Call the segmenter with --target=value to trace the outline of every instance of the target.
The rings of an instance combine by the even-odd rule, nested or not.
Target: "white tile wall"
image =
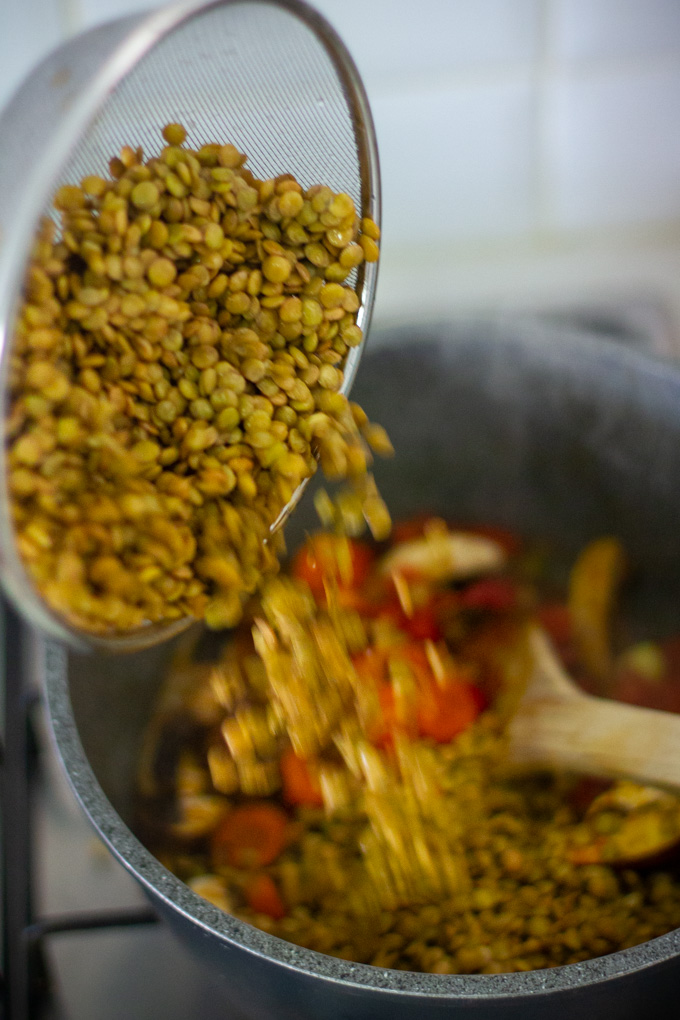
[[[311,0],[313,6],[328,18],[348,46],[369,88],[403,88],[411,80],[422,75],[444,79],[452,72],[530,61],[538,48],[538,11],[542,0],[417,0],[413,4],[402,0]],[[160,5],[161,0],[77,0],[84,24],[89,25],[131,12]]]
[[[551,113],[547,128],[548,171],[554,199],[550,225],[559,230],[585,229],[607,225],[641,224],[646,221],[664,224],[666,219],[680,219],[680,63],[676,66],[647,66],[581,75],[571,74],[557,76],[547,87]]]
[[[528,73],[515,80],[423,89],[378,95],[373,103],[383,178],[385,243],[401,247],[494,238],[527,233],[533,228],[533,95]]]
[[[680,0],[315,0],[348,44],[364,77],[374,111],[383,167],[385,247],[379,313],[396,309],[406,279],[418,286],[441,279],[440,305],[458,307],[470,300],[493,305],[512,292],[542,300],[540,267],[577,295],[598,280],[606,287],[616,283],[610,268],[626,265],[625,287],[634,282],[637,257],[640,287],[650,287],[649,262],[643,263],[643,246],[666,247],[671,263],[680,252]],[[39,56],[64,34],[119,15],[159,5],[157,0],[0,0],[0,102]],[[670,273],[660,273],[659,290],[680,321],[680,288],[669,288]],[[476,286],[447,284],[454,273]],[[579,267],[587,265],[590,276],[579,283]],[[531,275],[518,280],[518,266]],[[669,264],[661,254],[654,265]]]
[[[327,16],[349,46],[370,91],[405,91],[413,81],[425,78],[430,82],[444,83],[453,76],[475,71],[496,73],[498,67],[505,68],[532,61],[538,50],[540,0],[417,0],[411,3],[402,0],[316,0],[316,7]]]
[[[115,18],[160,6],[165,2],[171,2],[171,0],[75,0],[80,20],[83,27],[89,27]]]
[[[666,55],[677,57],[680,50],[680,3],[676,0],[557,0],[555,9],[556,56],[568,61],[596,61],[609,58],[651,58]]]
[[[62,36],[63,26],[61,11],[56,2],[40,0],[0,0],[0,108],[4,105],[31,67],[46,55],[58,42]]]

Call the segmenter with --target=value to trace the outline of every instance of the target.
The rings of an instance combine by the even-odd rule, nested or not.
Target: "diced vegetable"
[[[227,890],[225,881],[217,875],[208,874],[191,877],[187,883],[193,891],[225,912],[229,912],[233,909],[231,899]]]
[[[421,736],[431,738],[440,743],[448,743],[470,726],[484,708],[484,699],[479,690],[472,684],[456,680],[449,680],[442,687],[433,682],[420,691],[418,710],[418,729]]]
[[[211,856],[214,867],[226,865],[242,868],[260,868],[270,864],[275,860],[284,848],[288,818],[285,812],[274,804],[266,800],[244,804],[236,808],[226,816],[214,832],[211,842]]]
[[[451,580],[462,580],[500,569],[505,563],[505,553],[498,543],[478,535],[460,532],[433,531],[421,538],[392,547],[381,562],[380,569],[383,574],[390,574],[397,571],[407,578],[422,578],[436,583]]]
[[[182,704],[193,724],[177,733],[186,755],[172,750],[169,794],[150,784],[169,846],[161,848],[161,860],[210,900],[283,939],[378,966],[416,966],[442,973],[473,973],[577,962],[661,934],[680,922],[680,799],[648,788],[542,771],[538,780],[507,761],[507,725],[536,667],[530,632],[537,625],[546,632],[569,673],[581,687],[653,707],[680,710],[680,639],[635,645],[617,657],[607,686],[587,668],[594,652],[609,654],[609,626],[623,556],[611,540],[591,544],[574,568],[570,598],[557,587],[563,567],[546,561],[546,547],[488,528],[451,529],[440,519],[423,516],[398,527],[386,557],[379,562],[368,548],[331,533],[311,539],[295,560],[297,576],[311,584],[315,595],[285,577],[268,584],[250,632],[241,627],[217,669],[173,692],[167,710]],[[455,559],[451,548],[460,539],[468,549],[492,551],[492,567]],[[541,887],[558,891],[561,909],[547,919],[533,908]],[[247,769],[272,769],[271,795],[247,777]],[[224,814],[211,821],[205,793],[221,790]],[[501,913],[512,920],[513,957],[498,934]],[[166,815],[168,794],[185,829],[184,841]],[[163,756],[147,755],[151,777],[162,772]],[[441,942],[420,937],[427,927],[444,934]],[[232,735],[231,719],[244,728]],[[395,930],[404,947],[391,944]]]
[[[441,639],[441,632],[436,613],[435,603],[432,601],[425,606],[414,609],[412,615],[404,620],[403,629],[414,639],[418,641],[432,640],[437,641]]]
[[[305,581],[316,596],[324,596],[324,578],[329,577],[337,581],[341,588],[356,589],[367,579],[375,555],[366,543],[323,533],[309,538],[293,560],[291,570],[293,576]]]
[[[192,840],[200,838],[211,832],[228,810],[228,801],[223,796],[200,794],[198,795],[184,795],[178,798],[179,817],[171,826],[171,831],[176,838]]]
[[[245,885],[244,894],[248,906],[257,913],[264,914],[276,920],[283,918],[286,914],[286,908],[274,880],[268,874],[257,874]]]
[[[600,682],[610,677],[612,670],[612,658],[610,636],[610,624],[619,586],[624,574],[625,560],[623,549],[617,539],[604,537],[589,543],[579,555],[570,575],[568,603],[573,626],[574,638],[585,667]]]
[[[291,747],[281,757],[280,765],[283,788],[283,796],[285,803],[291,806],[305,806],[318,807],[323,806],[323,798],[318,779],[310,768],[310,764],[304,758],[297,756]]]
[[[432,600],[424,606],[414,609],[411,615],[407,616],[398,602],[386,603],[381,607],[380,614],[392,620],[399,629],[403,631],[416,641],[432,640],[437,642],[442,637],[435,601]]]

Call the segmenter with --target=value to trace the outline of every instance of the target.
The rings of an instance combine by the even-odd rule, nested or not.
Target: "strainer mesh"
[[[157,155],[162,147],[161,128],[174,120],[188,128],[188,143],[194,147],[211,142],[231,142],[248,155],[248,166],[257,177],[267,178],[285,172],[293,173],[305,188],[320,182],[351,195],[360,211],[362,205],[360,163],[349,106],[334,64],[316,34],[295,15],[264,0],[250,0],[208,9],[180,24],[149,51],[116,87],[77,146],[60,181],[76,182],[89,173],[106,173],[109,159],[125,144],[143,147],[145,156]]]

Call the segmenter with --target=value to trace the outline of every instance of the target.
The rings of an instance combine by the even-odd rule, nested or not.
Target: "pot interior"
[[[376,336],[373,348],[364,358],[353,395],[374,419],[386,426],[396,449],[395,459],[376,464],[377,481],[395,519],[425,510],[461,522],[498,524],[531,536],[543,536],[568,561],[589,538],[604,534],[618,535],[630,556],[633,580],[629,608],[640,634],[653,638],[679,629],[676,608],[680,591],[680,528],[676,527],[680,492],[680,375],[674,368],[648,360],[619,346],[537,326],[509,327],[482,323],[422,331],[407,329]],[[78,734],[98,782],[122,821],[132,826],[134,785],[140,741],[161,679],[168,647],[122,657],[69,656],[70,696]],[[291,550],[315,521],[310,490],[288,527],[287,534]]]

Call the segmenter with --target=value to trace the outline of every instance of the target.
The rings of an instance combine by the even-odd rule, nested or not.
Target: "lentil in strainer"
[[[211,627],[231,626],[240,620],[243,600],[255,590],[262,576],[276,570],[283,541],[269,530],[300,484],[320,466],[329,478],[350,478],[362,512],[378,536],[383,536],[390,520],[367,472],[370,443],[385,452],[388,440],[341,393],[345,355],[363,339],[356,320],[360,300],[348,277],[363,261],[377,260],[379,230],[371,220],[359,220],[351,197],[321,185],[304,190],[291,175],[257,181],[233,144],[186,147],[184,127],[170,123],[163,131],[167,144],[159,156],[145,160],[141,150],[126,147],[110,162],[110,177],[91,176],[59,188],[54,199],[60,226],[45,218],[32,250],[8,368],[10,403],[6,425],[8,485],[17,546],[26,570],[49,606],[82,631],[107,634],[186,617],[204,618]]]

